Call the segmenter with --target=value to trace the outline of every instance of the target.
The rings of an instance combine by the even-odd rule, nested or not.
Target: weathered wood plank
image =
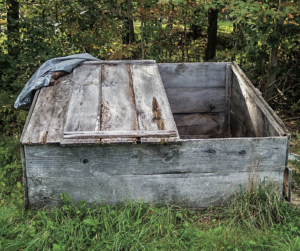
[[[202,87],[206,88],[217,87],[225,87],[226,80],[225,82],[226,75],[225,70],[227,63],[163,63],[158,65],[159,71],[165,88],[173,88],[196,87]]]
[[[101,85],[100,81],[101,77],[101,65],[83,65],[74,69],[73,74],[73,85],[72,89],[67,113],[66,114],[66,120],[64,128],[64,131],[98,131],[100,128],[101,98]],[[64,140],[60,143],[63,144],[90,143],[100,143],[100,140],[93,139],[75,140]]]
[[[51,122],[55,104],[52,103],[56,95],[57,86],[51,86],[49,87],[45,87],[41,89],[29,122],[25,133],[22,140],[22,144],[43,144],[47,141],[49,126]]]
[[[132,80],[137,112],[139,127],[140,130],[177,130],[172,114],[170,107],[156,63],[151,65],[131,65],[131,70]],[[143,143],[148,143],[164,141],[163,137],[160,139],[142,138],[141,141]],[[169,138],[169,141],[177,140],[177,138]]]
[[[276,131],[273,126],[269,121],[260,108],[251,97],[241,95],[240,92],[235,89],[232,89],[231,109],[236,117],[244,124],[247,130],[245,136],[250,137],[254,136],[259,137],[277,136],[279,135]],[[238,81],[236,76],[234,74],[233,79],[234,84]]]
[[[224,136],[225,130],[225,113],[194,113],[192,114],[173,114],[174,118],[180,137],[189,135],[204,135],[209,136],[212,138],[220,137]]]
[[[54,98],[53,99],[52,104],[54,107],[51,120],[49,126],[47,139],[45,143],[48,144],[55,143],[59,143],[62,141],[63,137],[63,131],[65,118],[69,100],[69,96],[71,88],[71,80],[72,74],[68,75],[60,78],[57,82],[55,86],[56,90],[56,94]]]
[[[103,64],[107,65],[112,64],[156,64],[156,61],[154,60],[109,60],[105,61],[86,61],[80,64],[83,65],[96,65]]]
[[[226,96],[225,100],[226,104],[225,121],[224,123],[225,125],[225,133],[224,131],[225,137],[230,137],[230,111],[231,95],[232,77],[232,75],[231,64],[227,64],[226,67]]]
[[[102,102],[101,131],[122,131],[134,130],[138,130],[137,116],[134,97],[133,88],[129,74],[130,74],[130,67],[126,65],[123,64],[119,65],[102,65]],[[102,137],[102,143],[106,144],[115,143],[120,143],[124,142],[129,143],[135,143],[137,138],[131,138],[127,138],[121,135],[123,133],[120,133],[120,138],[116,138],[117,135],[114,136],[115,139],[108,139]],[[132,137],[137,137],[133,135],[132,135]],[[104,136],[103,132],[101,132]],[[115,134],[118,132],[114,132]]]
[[[22,145],[24,136],[27,137],[28,137],[28,133],[30,136],[31,132],[27,131],[27,128],[30,120],[32,116],[33,111],[35,107],[36,103],[37,100],[40,92],[40,89],[38,89],[35,94],[29,111],[26,119],[25,125],[24,125],[20,139],[20,142]],[[24,135],[27,134],[27,136]]]
[[[88,204],[92,203],[96,201],[102,204],[113,204],[123,202],[129,199],[139,202],[143,198],[143,202],[153,204],[159,203],[160,204],[173,203],[190,207],[200,207],[219,206],[223,205],[239,186],[246,187],[249,173],[245,172],[227,173],[210,173],[150,175],[133,175],[111,176],[104,176],[84,178],[58,177],[34,178],[29,178],[29,194],[31,206],[33,210],[44,208],[45,206],[49,209],[54,206],[62,206],[59,194],[63,191],[70,195],[74,202],[78,202],[81,200],[86,200]],[[281,187],[283,177],[282,172],[260,172],[258,177],[259,179],[274,182]]]
[[[22,164],[22,177],[24,193],[24,207],[25,211],[27,209],[29,205],[28,188],[27,178],[26,167],[26,161],[25,154],[24,145],[20,145],[21,156]]]
[[[246,134],[247,130],[246,128],[243,124],[241,120],[236,117],[232,112],[231,114],[230,123],[230,127],[231,137],[245,137],[247,133]],[[254,135],[251,136],[254,137]],[[250,133],[249,131],[248,133]]]
[[[276,138],[238,138],[218,139],[188,140],[170,144],[165,144],[155,145],[151,144],[125,145],[102,145],[73,147],[69,146],[62,147],[54,145],[25,146],[27,177],[58,177],[62,176],[71,177],[95,177],[105,175],[130,175],[128,174],[143,175],[173,173],[199,173],[248,172],[255,162],[259,162],[259,171],[272,171],[285,167],[287,142],[287,137],[278,137]]]
[[[166,93],[171,107],[172,113],[197,113],[202,112],[200,113],[209,112],[226,112],[227,107],[226,106],[226,93],[225,88],[221,87],[222,88],[186,88],[172,88],[166,89]]]
[[[234,74],[237,78],[237,82],[233,84],[233,88],[235,88],[246,100],[251,99],[254,104],[258,107],[264,115],[264,116],[263,120],[269,124],[269,128],[273,127],[276,131],[277,133],[275,134],[285,136],[283,135],[288,135],[289,133],[284,124],[278,117],[274,111],[269,106],[265,100],[263,99],[258,90],[254,87],[250,81],[236,63],[234,61],[232,68]],[[273,132],[268,133],[273,135]]]
[[[105,131],[89,132],[91,131],[83,132],[65,132],[64,134],[64,138],[85,138],[96,137],[104,139],[109,138],[122,138],[143,137],[176,137],[177,133],[177,131],[173,130],[169,130],[149,131],[124,130],[122,131]]]

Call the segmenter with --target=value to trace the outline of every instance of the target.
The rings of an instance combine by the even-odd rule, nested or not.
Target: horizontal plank
[[[175,113],[188,113],[221,112],[226,112],[226,100],[225,96],[226,92],[225,87],[219,88],[170,88],[166,89],[166,92],[170,105],[173,115]]]
[[[73,146],[67,146],[63,147],[56,145],[25,146],[26,163],[27,173],[27,177],[45,177],[58,176],[81,177],[94,177],[104,175],[115,175],[138,174],[144,175],[182,172],[186,173],[241,172],[248,172],[253,164],[259,160],[259,171],[270,171],[277,170],[285,166],[286,157],[287,137],[281,137],[279,138],[265,138],[261,139],[251,138],[205,139],[201,140],[185,141],[169,144],[154,145],[150,144],[114,145],[100,145],[79,147]]]
[[[101,176],[84,178],[60,177],[28,178],[28,191],[31,208],[35,210],[44,208],[49,209],[54,206],[63,206],[60,197],[60,193],[65,192],[77,203],[81,200],[86,200],[88,204],[96,202],[103,204],[114,204],[124,202],[128,199],[138,202],[142,199],[144,203],[157,204],[173,203],[190,207],[200,207],[219,206],[223,205],[236,190],[247,186],[249,175],[247,172],[241,173],[236,172],[232,173],[227,172],[225,173],[198,173],[188,174],[184,173],[180,174],[144,175]],[[274,182],[282,189],[283,171],[281,172],[263,172],[255,173],[251,176],[263,180]]]
[[[226,70],[226,65],[231,63],[163,63],[158,65],[159,70],[165,88],[171,88],[194,87],[210,88],[213,87],[225,87]]]
[[[110,60],[106,61],[86,61],[80,64],[83,65],[90,65],[107,64],[156,64],[156,61],[154,60]]]
[[[184,135],[206,135],[212,138],[223,136],[225,132],[225,113],[195,113],[191,114],[174,114],[174,119],[181,138],[183,134]]]
[[[174,130],[163,130],[151,131],[127,130],[124,130],[120,131],[100,131],[94,132],[96,131],[75,132],[65,132],[64,134],[64,138],[89,138],[93,137],[106,138],[117,138],[138,137],[172,137],[177,135],[177,132]]]

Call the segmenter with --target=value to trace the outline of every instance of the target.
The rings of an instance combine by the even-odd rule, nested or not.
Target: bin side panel
[[[227,70],[231,63],[183,63],[173,64],[158,64],[160,73],[167,95],[174,118],[180,134],[180,138],[194,138],[227,137],[229,129],[228,126],[229,121],[228,116],[229,109],[228,105],[230,98],[228,95],[229,90],[227,82],[231,77]],[[199,123],[199,119],[213,122],[206,125],[204,131],[199,128],[195,130]],[[196,123],[191,125],[191,121]],[[216,122],[218,128],[216,131]],[[180,125],[176,123],[180,121]],[[208,126],[211,129],[207,130]]]
[[[185,141],[172,144],[160,145],[101,145],[92,147],[84,146],[73,146],[63,147],[56,145],[25,146],[26,166],[28,185],[28,193],[30,204],[34,207],[41,207],[45,205],[59,205],[60,198],[59,193],[68,192],[75,201],[82,199],[92,202],[99,199],[106,203],[113,203],[122,202],[128,197],[139,201],[142,197],[145,202],[153,203],[165,201],[169,202],[185,200],[187,206],[199,206],[220,205],[227,193],[231,195],[235,186],[247,184],[247,179],[254,169],[259,171],[260,178],[269,177],[282,184],[283,171],[285,166],[285,155],[287,144],[287,137],[257,139],[253,138],[241,139],[221,139]]]
[[[235,190],[240,189],[240,185],[246,188],[249,176],[248,172],[235,172],[233,173],[207,173],[185,174],[155,175],[124,175],[93,177],[83,178],[61,177],[35,178],[28,178],[29,192],[30,201],[32,209],[50,208],[54,206],[61,206],[60,193],[65,192],[70,195],[74,202],[85,200],[89,203],[97,202],[105,204],[114,204],[124,202],[127,198],[138,202],[143,201],[151,204],[158,203],[162,204],[169,203],[179,204],[189,207],[199,207],[220,206],[233,194]],[[260,172],[257,178],[268,181],[272,181],[281,186],[283,178],[282,172]]]

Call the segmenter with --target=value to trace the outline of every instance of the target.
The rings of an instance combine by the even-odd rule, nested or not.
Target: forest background
[[[41,233],[36,226],[36,233],[30,227],[35,221],[31,218],[41,218],[46,217],[44,213],[36,214],[20,219],[22,191],[22,172],[18,141],[28,112],[13,109],[13,104],[17,96],[29,79],[42,63],[51,58],[86,52],[102,60],[140,59],[153,59],[160,63],[167,62],[199,62],[208,61],[213,62],[236,61],[267,101],[288,126],[293,136],[292,148],[293,152],[300,152],[299,142],[300,112],[300,0],[267,0],[261,1],[245,0],[241,1],[227,0],[74,0],[0,0],[0,174],[0,206],[4,207],[0,221],[0,234],[6,242],[0,240],[0,245],[17,245],[15,240],[21,234],[16,230],[18,225],[26,221],[29,239],[33,239]],[[223,235],[212,232],[211,238],[218,236],[221,245],[234,248],[230,243],[225,245]],[[175,222],[180,222],[182,229],[186,228],[184,219],[175,212]],[[62,246],[54,240],[49,242],[49,248],[61,250]],[[85,221],[81,218],[82,224],[87,227],[97,227],[96,223]],[[291,234],[299,234],[292,224],[287,230]],[[11,211],[12,203],[20,211]],[[210,224],[215,216],[207,216]],[[11,220],[11,215],[19,219],[15,221]],[[240,242],[236,242],[237,247],[244,246]],[[292,242],[294,248],[300,243]],[[270,245],[270,240],[264,240],[266,244]],[[255,246],[255,242],[245,244]],[[10,233],[12,237],[8,238],[6,233]],[[228,235],[237,233],[228,231]],[[27,246],[24,243],[17,247]],[[212,229],[218,229],[215,224]],[[252,215],[259,215],[256,211]],[[283,234],[279,230],[278,235]],[[8,228],[12,226],[14,230]]]

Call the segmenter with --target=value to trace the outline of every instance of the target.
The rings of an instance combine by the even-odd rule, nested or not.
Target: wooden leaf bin
[[[86,62],[74,69],[73,73],[59,79],[55,85],[41,89],[36,94],[21,139],[25,196],[25,206],[31,205],[32,209],[50,208],[54,206],[61,206],[60,193],[67,192],[75,202],[85,199],[89,203],[95,202],[112,204],[131,199],[152,204],[159,203],[178,203],[190,207],[221,206],[240,185],[245,186],[255,178],[275,182],[282,190],[289,146],[290,136],[285,126],[261,96],[236,63],[182,63],[158,64],[154,61],[148,61],[120,61]]]

